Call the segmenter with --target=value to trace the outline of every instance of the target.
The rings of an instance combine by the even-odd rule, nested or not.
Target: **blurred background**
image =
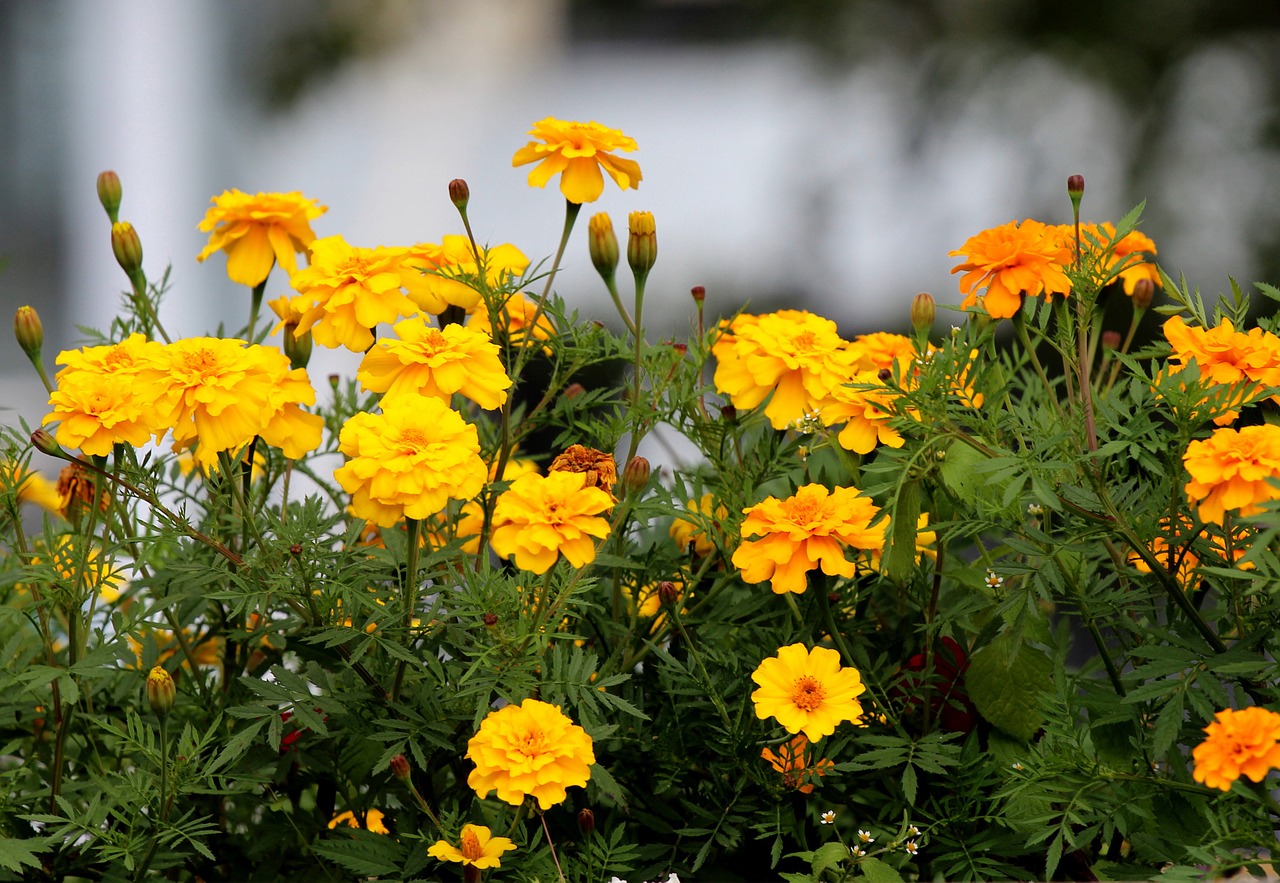
[[[554,252],[564,215],[557,189],[535,190],[509,161],[533,122],[547,116],[600,122],[636,138],[645,179],[637,192],[612,187],[584,212],[556,288],[585,317],[611,321],[612,309],[586,255],[585,220],[607,210],[624,236],[628,210],[655,212],[661,249],[645,308],[654,339],[684,331],[692,315],[689,288],[704,284],[712,313],[804,306],[836,319],[843,334],[902,329],[913,294],[930,290],[942,304],[960,301],[948,253],[981,229],[1030,216],[1049,223],[1071,219],[1064,181],[1073,172],[1086,176],[1085,220],[1114,220],[1145,199],[1144,231],[1158,243],[1160,264],[1210,295],[1257,280],[1280,284],[1280,3],[1270,0],[679,0],[7,0],[0,5],[0,288],[6,314],[29,302],[45,319],[47,359],[82,340],[74,325],[107,327],[125,286],[93,184],[98,171],[115,168],[125,184],[121,216],[139,230],[151,279],[172,265],[172,287],[161,312],[172,333],[193,335],[243,323],[249,293],[227,280],[223,255],[196,264],[205,236],[196,230],[212,196],[226,189],[300,191],[330,207],[313,228],[360,245],[407,245],[462,231],[445,186],[455,176],[470,182],[472,222],[481,241],[514,243],[536,262]],[[0,351],[1,404],[34,422],[44,414],[45,393],[11,339]],[[267,300],[289,292],[278,271],[268,283]],[[354,368],[335,355],[311,372]]]

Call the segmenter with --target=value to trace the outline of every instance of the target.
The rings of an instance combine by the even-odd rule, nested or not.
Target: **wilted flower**
[[[866,689],[857,670],[840,666],[839,652],[819,646],[808,651],[802,642],[779,648],[777,655],[764,660],[750,676],[759,687],[751,696],[758,719],[774,718],[790,733],[802,732],[813,742],[833,733],[837,724],[843,721],[858,723],[864,711],[857,699]]]
[[[591,775],[590,767],[595,761],[591,737],[564,714],[559,707],[534,699],[526,699],[519,705],[509,705],[489,713],[481,723],[479,730],[469,741],[466,756],[477,766],[468,776],[467,783],[482,799],[496,789],[498,799],[518,806],[528,796],[534,797],[542,810],[565,801],[568,787],[585,786]]]
[[[1239,710],[1225,709],[1215,714],[1215,720],[1205,728],[1206,739],[1193,749],[1194,768],[1192,777],[1208,787],[1229,791],[1234,781],[1243,775],[1255,783],[1263,780],[1269,771],[1280,766],[1280,714],[1256,706]]]
[[[633,152],[637,149],[636,142],[618,130],[607,128],[595,122],[568,122],[549,117],[534,124],[529,134],[543,142],[532,141],[516,152],[512,160],[513,168],[535,162],[540,163],[529,173],[528,182],[531,186],[544,187],[553,176],[562,172],[560,190],[569,202],[581,204],[595,201],[603,191],[602,167],[621,189],[637,188],[642,178],[640,167],[635,161],[614,156],[611,151]]]
[[[573,444],[554,459],[549,468],[549,473],[560,472],[581,473],[585,478],[584,487],[598,487],[610,493],[617,482],[617,470],[613,455],[577,444]]]
[[[295,252],[304,252],[316,237],[309,223],[327,211],[326,207],[298,192],[248,194],[233,188],[212,199],[213,205],[198,226],[201,231],[211,233],[209,242],[196,259],[201,262],[220,249],[227,253],[227,274],[234,283],[255,287],[267,279],[274,262],[291,274],[297,271]]]

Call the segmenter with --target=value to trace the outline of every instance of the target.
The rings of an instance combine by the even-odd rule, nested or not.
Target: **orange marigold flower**
[[[1280,387],[1280,338],[1256,327],[1246,332],[1236,331],[1230,319],[1223,318],[1219,325],[1208,329],[1187,325],[1181,316],[1172,316],[1164,324],[1163,331],[1174,351],[1170,359],[1170,373],[1176,373],[1193,359],[1199,368],[1201,378],[1207,383],[1230,386],[1252,380],[1257,386],[1242,393],[1243,400],[1251,399],[1261,387]],[[1233,423],[1239,411],[1230,410],[1213,419],[1217,425]],[[1270,400],[1280,402],[1280,396],[1272,396]]]
[[[313,241],[310,249],[311,265],[291,276],[290,284],[299,294],[292,305],[301,315],[294,335],[300,337],[309,330],[318,344],[332,348],[342,346],[355,352],[365,352],[375,340],[371,330],[380,323],[389,323],[416,313],[419,308],[403,293],[404,278],[419,273],[405,264],[406,250],[402,248],[362,248],[351,246],[339,235]]]
[[[385,817],[381,810],[370,808],[365,815],[364,829],[377,834],[386,834],[390,833],[384,822]],[[328,829],[334,829],[341,825],[354,828],[361,828],[359,820],[352,811],[346,811],[335,816],[328,824]]]
[[[1224,428],[1215,430],[1209,438],[1190,442],[1183,457],[1184,466],[1191,478],[1185,488],[1189,501],[1198,507],[1199,518],[1206,523],[1222,524],[1226,510],[1236,510],[1243,517],[1259,514],[1266,502],[1280,498],[1280,488],[1272,483],[1280,477],[1280,427],[1265,424],[1245,427],[1239,430]]]
[[[553,472],[546,476],[531,474],[520,477],[497,499],[493,517],[492,547],[500,557],[514,557],[517,567],[540,575],[552,567],[562,552],[572,566],[580,568],[594,560],[596,552],[593,538],[604,539],[609,535],[609,522],[599,515],[609,510],[615,502],[607,492],[597,487],[586,487],[586,475],[574,472]]]
[[[599,487],[610,494],[617,481],[617,471],[613,455],[577,444],[573,444],[554,459],[549,468],[549,472],[563,472],[580,473],[585,475],[585,487]]]
[[[481,302],[481,293],[476,283],[465,278],[478,276],[480,271],[470,241],[466,236],[451,234],[444,237],[441,244],[421,243],[406,249],[405,263],[409,270],[401,279],[410,299],[425,313],[439,314],[452,305],[472,313]],[[517,248],[510,244],[479,248],[485,271],[485,282],[491,289],[499,287],[511,277],[522,275],[531,261]]]
[[[457,846],[444,839],[440,839],[428,849],[428,854],[440,861],[457,862],[480,869],[501,867],[500,857],[504,852],[516,849],[514,842],[505,837],[493,837],[489,827],[467,824],[462,827]]]
[[[383,403],[402,397],[432,396],[446,400],[454,393],[460,393],[486,409],[498,409],[507,399],[507,390],[513,384],[499,358],[499,348],[482,332],[455,323],[439,329],[429,325],[420,315],[395,323],[395,338],[383,338],[364,356],[356,376],[367,390],[384,394]]]
[[[287,458],[296,459],[320,446],[324,418],[303,411],[301,406],[315,404],[315,393],[304,368],[292,369],[288,357],[276,347],[246,344],[243,340],[201,337],[179,340],[167,345],[172,401],[171,421],[175,450],[195,446],[194,457],[197,465],[206,469],[216,462],[219,451],[237,451],[259,435],[267,444],[281,448]]]
[[[1020,224],[1013,222],[986,230],[968,239],[960,249],[948,253],[952,256],[966,256],[968,260],[952,269],[952,273],[965,271],[959,285],[961,293],[966,295],[961,307],[979,304],[995,319],[1012,317],[1021,305],[1021,295],[1068,294],[1072,285],[1063,270],[1072,260],[1072,251],[1060,229],[1027,218]],[[975,291],[985,287],[987,293],[981,297]]]
[[[359,413],[348,420],[340,432],[339,449],[350,459],[333,474],[346,492],[352,495],[353,513],[382,527],[391,527],[402,517],[423,520],[443,510],[450,499],[469,500],[481,491],[488,471],[481,457],[477,430],[438,398],[423,398],[416,401],[401,399],[388,403],[381,414]]]
[[[723,524],[729,519],[729,513],[726,507],[717,503],[713,494],[707,492],[697,501],[691,500],[687,501],[686,510],[689,514],[688,518],[676,517],[669,528],[669,535],[676,543],[682,553],[688,551],[691,544],[695,555],[704,557],[715,552],[718,546],[716,538],[723,538]]]
[[[1215,715],[1216,719],[1205,728],[1206,739],[1193,749],[1194,779],[1209,787],[1229,791],[1233,783],[1243,774],[1255,783],[1263,781],[1269,771],[1280,766],[1280,714],[1255,706],[1240,710],[1224,709]]]
[[[562,712],[559,706],[533,699],[526,699],[519,705],[509,705],[489,713],[469,742],[466,756],[477,766],[468,776],[467,783],[483,799],[496,789],[498,799],[513,805],[520,805],[528,795],[534,797],[543,811],[566,800],[568,787],[585,787],[595,759],[591,737]]]
[[[903,335],[884,332],[875,332],[856,336],[846,347],[858,357],[853,366],[859,371],[870,371],[891,370],[896,363],[904,368],[911,365],[918,357],[915,340]]]
[[[201,262],[219,250],[227,251],[227,275],[234,282],[255,288],[266,279],[275,262],[291,274],[297,271],[295,252],[304,252],[316,237],[309,223],[327,211],[326,207],[298,192],[249,194],[233,189],[213,198],[213,205],[198,226],[202,232],[211,232],[210,241],[196,259]]]
[[[759,316],[741,314],[726,326],[711,350],[718,362],[714,377],[716,390],[727,395],[737,409],[751,409],[769,399],[765,411],[774,429],[784,429],[814,409],[814,404],[830,397],[832,391],[848,380],[856,354],[848,350],[846,342],[837,335],[835,323],[804,311],[783,310]]]
[[[843,721],[858,723],[864,712],[857,699],[866,689],[856,668],[841,666],[839,652],[819,646],[808,651],[802,642],[779,648],[776,656],[764,660],[750,677],[760,687],[752,693],[756,716],[761,720],[773,717],[791,734],[803,732],[809,741],[815,742],[833,733],[837,724]]]
[[[774,593],[805,593],[808,572],[819,566],[827,575],[854,576],[858,566],[844,556],[847,547],[863,550],[881,549],[884,542],[883,527],[871,525],[880,511],[868,497],[862,496],[856,488],[839,487],[830,492],[821,484],[809,484],[799,489],[794,496],[782,501],[772,497],[743,511],[746,517],[740,529],[744,541],[733,554],[732,563],[741,569],[743,579],[750,584],[770,580]],[[745,538],[759,536],[754,541]]]
[[[799,733],[790,740],[779,745],[776,753],[766,746],[762,751],[761,757],[772,766],[774,770],[782,774],[784,787],[807,795],[815,789],[815,780],[834,768],[834,762],[828,759],[821,759],[809,764],[808,739],[805,734]]]
[[[496,330],[492,318],[486,309],[478,309],[471,317],[468,326],[487,334],[497,342],[505,341],[509,346],[518,347],[522,345],[525,336],[531,326],[533,338],[540,340],[550,340],[558,333],[546,310],[538,311],[537,303],[522,293],[517,292],[509,297],[497,313],[497,325]],[[549,355],[551,351],[549,347],[543,347],[543,353]]]
[[[633,152],[637,149],[636,142],[618,130],[605,127],[595,122],[568,122],[549,117],[534,124],[528,134],[541,141],[532,141],[515,153],[512,160],[513,167],[538,162],[527,178],[530,186],[544,187],[555,174],[562,173],[560,189],[568,201],[579,204],[596,201],[603,191],[602,167],[621,189],[637,189],[642,178],[640,167],[635,161],[614,156],[611,151]]]
[[[844,449],[867,455],[879,444],[894,448],[903,447],[904,439],[888,422],[893,416],[892,403],[899,394],[878,378],[878,369],[856,372],[848,380],[857,386],[841,385],[834,388],[828,399],[820,404],[819,415],[823,424],[829,426],[845,423],[837,437],[838,442]]]

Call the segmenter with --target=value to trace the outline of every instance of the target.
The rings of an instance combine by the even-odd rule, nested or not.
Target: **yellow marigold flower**
[[[1280,714],[1255,706],[1240,710],[1224,709],[1215,715],[1216,719],[1205,728],[1207,738],[1193,749],[1194,779],[1209,787],[1229,791],[1233,783],[1243,774],[1255,783],[1263,781],[1269,771],[1280,766]]]
[[[496,409],[506,402],[511,382],[499,358],[499,349],[484,332],[453,324],[440,329],[430,326],[422,316],[417,316],[395,323],[395,338],[383,338],[364,356],[356,376],[367,390],[384,394],[383,403],[400,398],[414,399],[427,395],[447,400],[455,393],[460,393],[486,409]]]
[[[707,492],[697,501],[691,500],[687,501],[686,509],[690,514],[689,518],[676,517],[669,528],[669,535],[676,543],[682,553],[687,552],[692,543],[694,554],[702,558],[715,552],[718,546],[716,538],[723,538],[722,525],[729,519],[729,513],[727,508],[717,503],[713,494]]]
[[[0,465],[0,492],[13,494],[19,503],[26,502],[34,503],[52,514],[62,515],[63,502],[55,484],[40,474],[15,461],[6,461]]]
[[[560,190],[569,202],[581,204],[595,201],[603,191],[602,167],[622,190],[637,188],[642,178],[640,167],[635,161],[614,156],[610,151],[632,152],[637,149],[636,142],[618,130],[605,127],[595,122],[568,122],[549,117],[534,124],[528,134],[544,142],[532,141],[516,152],[512,160],[513,167],[538,162],[527,178],[530,186],[544,187],[554,175],[561,173]]]
[[[401,278],[410,299],[424,312],[438,314],[453,305],[472,313],[481,302],[481,291],[465,277],[478,277],[479,270],[470,241],[466,236],[451,234],[444,237],[441,244],[421,243],[406,249],[405,264],[407,271]],[[501,286],[510,278],[522,275],[531,261],[513,244],[502,244],[494,247],[479,247],[485,270],[485,282],[492,289]]]
[[[814,404],[830,397],[833,390],[848,380],[856,355],[837,334],[835,323],[804,311],[784,310],[762,316],[740,315],[727,325],[711,350],[718,362],[714,377],[716,390],[728,396],[737,409],[752,409],[769,397],[765,412],[775,429],[784,429],[813,410]]]
[[[210,241],[196,259],[201,262],[219,250],[227,251],[227,275],[234,282],[254,288],[266,279],[275,262],[291,274],[297,271],[295,252],[304,252],[316,237],[309,223],[327,211],[326,207],[298,192],[249,194],[233,189],[213,198],[212,205],[199,225],[201,232],[211,232]]]
[[[764,660],[750,677],[760,687],[752,693],[756,716],[762,720],[772,717],[790,733],[803,732],[809,741],[815,742],[833,733],[837,724],[845,720],[857,725],[863,714],[863,708],[856,698],[866,690],[857,669],[841,667],[839,652],[819,646],[808,651],[802,642],[779,648],[777,655]]]
[[[774,770],[782,774],[784,787],[805,794],[811,793],[815,787],[815,780],[823,776],[834,767],[834,762],[828,759],[822,759],[809,764],[808,739],[805,734],[799,733],[790,740],[779,745],[777,753],[768,747],[762,749],[761,757],[772,766]]]
[[[402,292],[403,278],[415,272],[405,266],[406,248],[362,248],[351,246],[339,235],[313,241],[310,250],[310,266],[293,274],[289,283],[299,293],[292,306],[302,314],[294,334],[299,337],[310,330],[316,343],[331,348],[342,346],[355,352],[364,352],[375,341],[371,330],[380,323],[390,323],[417,313],[418,307]]]
[[[610,494],[617,481],[617,471],[613,455],[577,444],[573,444],[554,459],[549,468],[549,472],[566,472],[584,474],[586,487],[599,487]]]
[[[528,795],[534,797],[542,810],[565,801],[568,787],[585,787],[595,759],[591,737],[564,714],[559,707],[534,699],[526,699],[519,705],[509,705],[489,713],[481,723],[479,730],[469,741],[466,756],[477,766],[468,776],[467,784],[483,799],[496,789],[498,799],[513,805],[520,805]]]
[[[856,488],[839,487],[830,492],[821,484],[809,484],[799,489],[792,497],[782,500],[772,497],[743,511],[746,517],[741,527],[743,542],[733,554],[732,563],[741,569],[744,581],[755,584],[770,579],[774,593],[805,593],[808,572],[819,566],[828,575],[855,576],[857,565],[844,556],[847,547],[863,550],[881,549],[884,542],[883,526],[870,526],[880,511],[868,497],[862,496]]]
[[[514,557],[517,568],[539,574],[553,567],[561,552],[573,567],[580,568],[594,560],[596,552],[593,538],[604,539],[609,535],[609,522],[599,515],[609,510],[615,502],[607,492],[599,488],[586,486],[586,474],[572,472],[553,472],[546,476],[531,474],[518,479],[497,499],[493,519],[492,547],[500,557]]]
[[[315,404],[315,393],[304,368],[292,369],[288,357],[275,347],[247,344],[242,340],[202,337],[175,341],[166,347],[170,366],[170,390],[173,396],[171,423],[175,450],[194,446],[195,463],[205,470],[215,462],[220,451],[236,452],[259,435],[265,443],[282,449],[287,458],[296,459],[320,446],[324,418],[303,411],[301,405]]]
[[[497,342],[504,339],[511,347],[520,347],[531,325],[534,340],[550,340],[559,334],[546,310],[538,312],[536,302],[518,291],[506,300],[497,315],[498,325],[496,330],[487,309],[478,309],[471,317],[467,326],[484,332]],[[543,353],[550,356],[551,348],[543,346]],[[534,325],[535,314],[537,319]]]
[[[385,817],[381,810],[370,808],[365,815],[364,829],[377,834],[390,834],[389,830],[385,824]],[[346,811],[335,816],[328,824],[328,829],[334,829],[341,825],[353,828],[360,828],[360,822],[352,811]]]
[[[979,304],[995,319],[1012,317],[1021,305],[1020,295],[1068,294],[1072,286],[1063,269],[1072,262],[1072,250],[1060,229],[1027,218],[1020,224],[1013,222],[984,231],[968,239],[960,249],[948,253],[952,256],[966,256],[968,260],[952,269],[952,273],[965,271],[959,285],[961,293],[966,295],[961,307]],[[986,294],[980,298],[976,290],[986,287]]]
[[[1206,383],[1230,386],[1252,380],[1256,385],[1253,390],[1242,393],[1244,400],[1251,399],[1259,388],[1280,386],[1280,338],[1256,327],[1246,332],[1236,331],[1231,320],[1224,317],[1219,325],[1208,329],[1187,325],[1181,316],[1172,316],[1164,324],[1163,331],[1174,352],[1170,359],[1170,373],[1176,373],[1193,359],[1199,368],[1201,377]],[[1219,425],[1233,423],[1239,412],[1231,409],[1215,418],[1214,422]],[[1270,400],[1280,402],[1280,396],[1272,396]]]
[[[219,668],[223,665],[224,649],[224,640],[220,637],[214,637],[195,643],[197,636],[193,629],[183,629],[183,635],[192,650],[191,660],[182,655],[181,644],[172,631],[144,629],[136,633],[126,634],[126,639],[136,658],[136,667],[141,668],[143,664],[144,643],[149,637],[154,640],[158,649],[157,664],[163,664],[176,656],[181,656],[183,667],[189,667],[192,663],[201,668]]]
[[[1239,429],[1216,429],[1208,439],[1191,441],[1183,457],[1184,466],[1191,478],[1185,488],[1189,501],[1198,507],[1198,516],[1206,523],[1222,524],[1226,510],[1237,510],[1240,516],[1246,517],[1263,512],[1263,503],[1280,498],[1280,488],[1272,483],[1280,477],[1280,427],[1265,424]]]
[[[516,849],[515,844],[510,839],[503,837],[493,837],[489,827],[467,824],[462,827],[457,847],[445,839],[439,840],[428,849],[428,854],[440,861],[457,862],[480,869],[501,867],[500,857],[504,852]]]
[[[450,499],[468,500],[478,494],[484,485],[487,469],[480,456],[477,429],[439,399],[426,398],[411,402],[404,398],[390,403],[381,414],[357,413],[344,424],[339,437],[339,449],[350,459],[334,473],[335,479],[352,497],[352,511],[358,516],[386,528],[405,517],[423,520],[441,511]]]
[[[820,403],[819,417],[824,425],[829,426],[844,423],[844,427],[837,436],[838,443],[845,449],[864,455],[871,452],[879,443],[892,448],[903,447],[904,439],[888,422],[893,417],[892,402],[899,395],[878,378],[878,369],[856,372],[848,380],[860,386],[841,385],[834,388],[828,399]]]

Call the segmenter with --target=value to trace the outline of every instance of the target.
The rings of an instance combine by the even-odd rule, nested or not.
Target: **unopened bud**
[[[1102,333],[1101,338],[1101,345],[1104,350],[1115,350],[1120,346],[1121,340],[1121,336],[1119,332],[1114,330],[1107,330]]]
[[[118,175],[113,171],[108,170],[100,173],[97,178],[97,188],[98,198],[113,225],[118,221],[118,211],[122,198],[122,186]]]
[[[930,294],[922,292],[915,296],[910,306],[910,318],[912,326],[918,332],[927,334],[935,320],[936,308],[934,299]]]
[[[65,450],[61,447],[52,434],[43,429],[37,429],[31,433],[30,440],[33,447],[42,453],[63,459],[70,459]]]
[[[139,236],[131,224],[127,221],[113,223],[111,233],[111,243],[113,252],[120,266],[131,277],[141,269],[142,263],[142,247]]]
[[[1085,187],[1085,183],[1083,175],[1075,174],[1068,177],[1067,182],[1067,189],[1069,197],[1074,201],[1078,201],[1082,197]]]
[[[23,351],[33,362],[37,362],[40,358],[43,342],[43,330],[40,318],[34,307],[25,305],[16,309],[14,321],[15,337]]]
[[[636,493],[644,489],[648,484],[651,474],[651,467],[649,461],[641,456],[634,456],[629,460],[624,468],[622,480],[625,489],[631,493]]]
[[[628,263],[634,273],[639,277],[645,277],[656,261],[657,253],[656,228],[653,213],[645,211],[637,211],[629,213],[628,224],[629,234],[627,254]]]
[[[619,259],[619,250],[612,222],[607,213],[600,212],[591,216],[588,226],[588,240],[589,252],[593,265],[606,283],[613,279]]]
[[[1132,303],[1134,308],[1138,310],[1144,310],[1150,307],[1154,296],[1154,283],[1148,278],[1143,277],[1137,280],[1134,285],[1132,296]]]
[[[893,372],[888,368],[882,368],[877,372],[877,376],[880,381],[886,383],[893,379]]]
[[[341,379],[339,374],[335,373],[328,374],[328,383],[332,390],[336,393],[339,387],[340,381]]]
[[[174,705],[176,698],[176,688],[172,677],[161,665],[155,665],[147,676],[146,687],[146,696],[151,709],[157,716],[163,717],[167,715]]]
[[[687,354],[688,348],[687,344],[680,342],[672,342],[671,347],[676,354],[682,358]]]
[[[697,304],[702,304],[706,296],[706,291],[704,286],[699,285],[697,286],[693,286],[691,290],[691,296]]]
[[[583,395],[586,391],[582,384],[574,382],[568,385],[563,392],[563,397],[567,400],[571,401]]]
[[[485,626],[491,627],[497,624],[498,620],[497,614],[491,613],[485,613],[482,617],[482,621]]]
[[[728,422],[735,422],[737,419],[737,414],[736,407],[730,403],[720,407],[721,418]]]
[[[658,596],[661,603],[668,605],[673,604],[679,600],[681,595],[680,587],[674,581],[664,580],[659,583],[658,590]]]
[[[577,822],[580,829],[584,834],[590,835],[595,830],[595,823],[594,814],[592,810],[588,808],[584,808],[577,813]]]
[[[311,332],[308,330],[299,337],[286,325],[283,335],[283,349],[293,369],[306,368],[313,350],[313,341]]]
[[[461,212],[465,212],[469,202],[469,188],[465,180],[458,178],[449,181],[448,188],[449,197],[453,205]]]
[[[389,763],[391,772],[395,778],[403,782],[409,781],[411,774],[411,770],[409,762],[404,754],[397,754],[390,759]]]

